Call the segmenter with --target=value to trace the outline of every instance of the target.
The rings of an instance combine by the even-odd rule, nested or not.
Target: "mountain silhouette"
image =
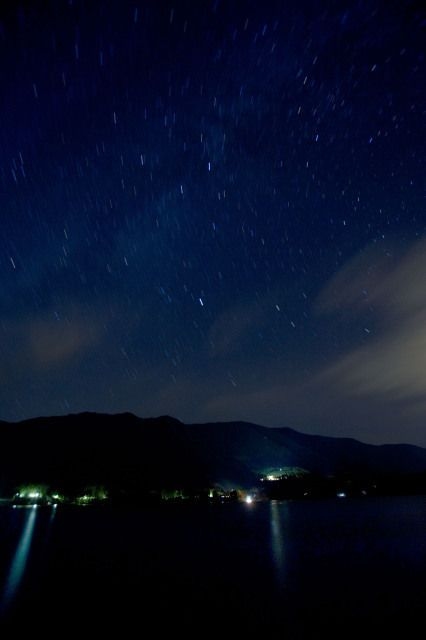
[[[64,416],[36,418],[16,423],[0,422],[0,490],[4,497],[22,483],[41,483],[67,491],[76,492],[90,485],[101,484],[113,489],[137,493],[168,488],[198,489],[213,486],[249,488],[258,485],[260,477],[272,469],[295,468],[323,476],[348,474],[353,477],[403,476],[409,474],[426,474],[426,449],[406,444],[371,445],[347,438],[335,438],[301,433],[289,428],[270,428],[246,422],[233,422],[197,424],[185,424],[169,416],[142,419],[130,413],[116,414],[83,413]]]

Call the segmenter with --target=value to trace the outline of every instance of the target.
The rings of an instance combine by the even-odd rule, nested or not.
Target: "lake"
[[[130,508],[0,508],[0,541],[1,625],[12,633],[28,626],[52,637],[65,630],[94,628],[99,631],[119,626],[123,637],[156,636],[168,630],[202,636],[210,629],[225,633],[231,626],[245,632],[277,631],[283,639],[364,636],[408,637],[409,628],[420,624],[420,633],[425,630],[424,613],[426,602],[426,497],[417,497],[342,499],[311,501],[260,502],[249,505],[238,503],[219,505],[171,504]]]

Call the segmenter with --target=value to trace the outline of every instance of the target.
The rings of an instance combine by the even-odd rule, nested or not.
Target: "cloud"
[[[381,300],[386,289],[386,284],[395,267],[394,252],[385,250],[380,251],[375,247],[367,247],[344,265],[330,280],[319,294],[315,305],[316,311],[320,314],[331,314],[341,312],[362,313],[369,305],[374,304]]]
[[[392,399],[426,399],[426,240],[417,243],[402,256],[396,259],[393,254],[379,254],[370,249],[353,260],[336,275],[320,295],[317,308],[324,313],[343,312],[356,315],[368,306],[374,313],[377,320],[377,331],[371,334],[363,345],[351,350],[322,371],[319,379],[336,385],[347,394],[358,396],[369,396],[378,394],[391,395]]]
[[[333,382],[352,395],[392,394],[394,398],[422,397],[426,398],[426,312],[416,314],[415,318],[398,327],[391,329],[387,335],[377,337],[370,345],[351,351],[320,374],[324,379]]]
[[[264,322],[264,307],[257,300],[249,304],[242,304],[236,305],[220,314],[211,326],[209,334],[210,353],[214,357],[227,355],[236,349],[247,334],[254,328],[260,325]]]
[[[2,322],[3,336],[1,347],[3,358],[2,377],[8,380],[21,377],[32,373],[41,374],[46,371],[67,365],[76,358],[81,358],[99,344],[102,338],[104,329],[102,324],[96,315],[75,304],[70,304],[60,313],[50,312],[37,315],[29,315],[24,319],[17,321],[8,320]]]
[[[219,420],[244,419],[272,426],[288,425],[302,431],[340,436],[350,436],[377,443],[407,441],[425,445],[426,403],[426,241],[420,241],[403,253],[394,247],[386,249],[368,247],[350,261],[326,283],[315,304],[318,321],[318,330],[328,345],[335,332],[346,338],[341,342],[351,345],[337,356],[335,351],[323,352],[324,362],[312,362],[310,371],[303,370],[301,366],[294,369],[292,375],[276,366],[275,370],[264,363],[262,371],[258,371],[258,383],[250,383],[248,376],[235,388],[211,385],[212,392],[204,397],[203,414]],[[246,331],[242,313],[240,323],[236,322],[234,338]],[[369,323],[371,328],[370,333],[362,331]],[[324,331],[330,334],[326,339]]]
[[[375,305],[387,316],[382,319],[387,320],[392,316],[407,316],[412,313],[426,309],[426,289],[423,278],[426,274],[426,240],[422,240],[411,246],[409,250],[401,254],[397,247],[380,248],[370,245],[351,260],[336,274],[331,278],[317,298],[316,308],[319,313],[333,313],[346,310],[355,313],[363,312],[367,306]]]
[[[86,352],[98,343],[100,338],[100,327],[91,320],[80,317],[60,322],[55,320],[43,318],[32,322],[28,328],[28,346],[33,361],[36,367],[45,368],[61,365]]]
[[[256,292],[253,297],[247,297],[237,300],[216,317],[210,328],[208,337],[210,356],[214,357],[235,355],[236,351],[244,351],[247,346],[252,347],[256,342],[256,332],[270,330],[273,325],[293,333],[294,327],[291,322],[291,303],[288,293],[282,285],[260,292]]]

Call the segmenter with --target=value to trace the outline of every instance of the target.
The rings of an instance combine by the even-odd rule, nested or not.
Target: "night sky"
[[[0,419],[10,420],[83,411],[133,412],[142,417],[169,414],[188,422],[241,419],[271,426],[289,426],[305,432],[355,437],[368,442],[410,442],[426,446],[426,381],[425,40],[426,14],[415,2],[363,0],[345,2],[265,1],[47,1],[32,1],[0,7]]]

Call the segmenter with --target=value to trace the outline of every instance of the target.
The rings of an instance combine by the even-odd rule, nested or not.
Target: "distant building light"
[[[245,502],[248,504],[252,504],[253,500],[252,496],[251,495],[247,495],[245,498]]]
[[[345,498],[346,497],[346,493],[344,492],[338,492],[337,495],[337,497],[341,498]]]

